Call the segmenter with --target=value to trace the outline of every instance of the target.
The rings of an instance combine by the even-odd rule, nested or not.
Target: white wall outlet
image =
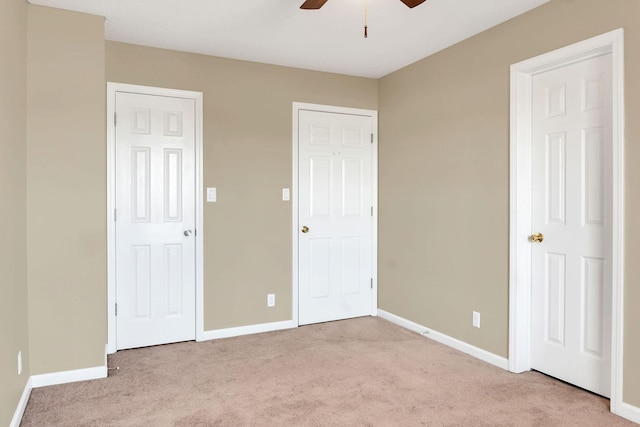
[[[216,202],[217,200],[217,191],[215,187],[208,187],[206,190],[206,196],[207,202]]]
[[[285,201],[289,201],[290,199],[290,189],[288,188],[283,188],[282,191],[282,200]]]
[[[479,328],[480,328],[480,313],[475,311],[473,311],[473,320],[472,322],[474,327]]]
[[[267,306],[270,307],[274,307],[275,305],[275,294],[268,294],[267,297]]]
[[[21,351],[19,351],[17,356],[18,370],[18,375],[21,375],[22,371],[22,356]]]

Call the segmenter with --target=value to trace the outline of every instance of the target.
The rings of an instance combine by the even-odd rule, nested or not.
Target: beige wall
[[[291,203],[281,201],[281,188],[291,187],[292,165],[292,101],[377,109],[377,81],[373,80],[189,54],[111,42],[106,42],[107,81],[200,91],[204,93],[204,186],[218,187],[218,203],[204,205],[205,330],[272,322],[291,319]],[[276,293],[276,308],[266,308],[267,293]]]
[[[106,138],[103,18],[36,6],[29,6],[27,81],[27,232],[29,311],[29,333],[32,374],[38,374],[99,366],[103,366],[106,337]]]
[[[3,0],[0,4],[0,198],[0,235],[3,243],[0,247],[0,425],[8,426],[30,373],[28,359],[26,256],[25,238],[26,234],[25,216],[26,212],[25,195],[26,180],[25,171],[26,93],[26,62],[27,8],[25,0]],[[22,350],[24,368],[21,377],[17,373],[17,353]]]
[[[508,352],[509,66],[514,63],[620,27],[625,27],[627,129],[626,158],[626,289],[624,401],[640,407],[640,312],[636,307],[640,304],[640,265],[635,261],[640,255],[640,169],[634,166],[640,161],[639,135],[640,89],[637,77],[640,73],[640,3],[636,0],[553,0],[543,6],[381,79],[379,88],[380,136],[379,304],[381,308],[504,357]],[[472,328],[472,309],[482,313],[482,329]]]
[[[26,5],[20,0],[10,0],[0,3],[0,51],[3,63],[0,78],[0,131],[6,138],[0,139],[0,187],[5,203],[0,204],[0,234],[15,243],[0,253],[0,341],[0,424],[10,418],[29,371],[36,374],[103,365],[106,336],[106,216],[105,81],[204,91],[204,185],[218,187],[218,204],[205,204],[205,330],[285,320],[291,317],[291,204],[280,200],[281,188],[291,186],[291,102],[297,101],[380,110],[380,178],[379,307],[497,354],[507,357],[508,321],[508,121],[509,64],[623,26],[626,32],[627,184],[626,238],[625,401],[640,407],[640,331],[632,326],[640,324],[640,265],[636,262],[640,249],[640,171],[633,166],[640,158],[640,126],[633,120],[640,112],[640,33],[638,0],[557,0],[377,81],[189,54],[110,42],[103,43],[103,18],[29,5],[28,50],[26,43]],[[27,372],[20,378],[15,373],[16,352],[31,352],[26,358]],[[482,329],[471,328],[471,310],[482,312]],[[277,307],[266,308],[266,293],[277,293]]]

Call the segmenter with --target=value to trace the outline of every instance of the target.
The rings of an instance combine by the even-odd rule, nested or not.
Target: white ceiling
[[[545,0],[429,0],[411,10],[398,0],[366,0],[369,37],[363,38],[364,12],[364,0],[329,0],[322,9],[313,11],[298,9],[304,0],[29,0],[34,4],[78,11],[106,17],[105,39],[109,40],[250,61],[374,78],[378,78],[403,67],[549,1]]]

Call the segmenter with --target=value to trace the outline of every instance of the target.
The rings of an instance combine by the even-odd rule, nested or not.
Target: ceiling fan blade
[[[410,8],[413,8],[421,4],[427,0],[401,0],[404,4]]]
[[[312,10],[315,9],[319,9],[328,1],[326,0],[307,0],[301,5],[300,9],[308,9]]]

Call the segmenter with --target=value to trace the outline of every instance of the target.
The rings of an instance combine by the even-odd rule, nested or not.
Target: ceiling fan
[[[307,0],[299,7],[302,9],[309,9],[307,10],[320,9],[328,0]],[[413,8],[423,3],[426,0],[401,0],[404,4],[410,8]]]

